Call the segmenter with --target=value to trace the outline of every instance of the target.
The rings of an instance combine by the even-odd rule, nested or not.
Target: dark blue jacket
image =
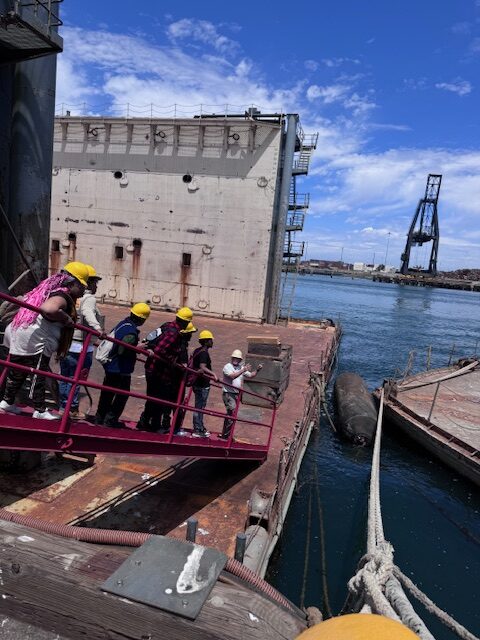
[[[117,373],[125,375],[129,375],[134,371],[137,353],[127,348],[123,348],[118,345],[114,345],[112,352],[112,360],[103,366],[107,373]],[[124,340],[128,335],[128,343],[137,346],[139,339],[139,330],[135,324],[128,317],[117,324],[114,330],[114,337],[119,340]]]

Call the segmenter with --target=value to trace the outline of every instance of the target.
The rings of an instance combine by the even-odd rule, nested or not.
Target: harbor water
[[[430,346],[432,367],[445,366],[450,359],[480,352],[480,293],[375,283],[365,279],[308,275],[298,278],[292,316],[307,319],[331,318],[340,321],[344,331],[336,372],[355,371],[364,378],[372,390],[381,384],[384,378],[397,375],[406,368],[410,352],[414,349],[413,372],[425,369]],[[478,585],[480,570],[480,496],[477,488],[416,445],[392,433],[387,426],[382,448],[381,467],[381,498],[386,538],[394,545],[396,563],[436,604],[449,613],[476,635],[480,634],[480,591]],[[371,458],[371,448],[358,448],[340,441],[323,417],[321,429],[313,435],[303,465],[282,538],[271,564],[268,579],[297,604],[322,608],[324,615],[339,614],[347,593],[346,586],[365,550],[368,487]],[[437,640],[452,640],[455,636],[414,603]]]

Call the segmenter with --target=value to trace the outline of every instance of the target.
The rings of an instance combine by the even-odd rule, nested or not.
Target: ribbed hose
[[[152,534],[130,531],[103,529],[73,526],[45,521],[34,517],[14,513],[0,507],[0,519],[13,522],[17,524],[58,536],[90,543],[135,547],[139,547],[150,538]],[[248,583],[269,597],[296,614],[298,613],[289,601],[273,587],[253,571],[235,559],[229,558],[226,563],[225,570]]]

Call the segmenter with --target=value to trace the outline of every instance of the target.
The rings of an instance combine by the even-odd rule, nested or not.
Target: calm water
[[[381,478],[382,509],[386,536],[394,545],[396,563],[439,605],[477,635],[480,631],[480,496],[476,487],[408,441],[392,437],[387,433],[383,440]],[[316,319],[326,317],[341,320],[344,332],[337,371],[358,371],[372,389],[406,366],[409,350],[416,350],[415,368],[425,368],[427,347],[432,346],[432,367],[447,364],[454,343],[456,355],[470,355],[480,348],[476,343],[480,338],[480,294],[382,284],[365,280],[304,275],[298,279],[293,316]],[[295,603],[300,604],[305,580],[305,604],[340,612],[346,596],[346,583],[355,571],[356,564],[365,551],[367,503],[371,451],[340,442],[322,418],[322,428],[312,439],[303,466],[282,539],[275,556],[268,578]],[[456,637],[416,606],[437,640],[449,640]],[[310,536],[309,556],[305,560],[308,532]]]

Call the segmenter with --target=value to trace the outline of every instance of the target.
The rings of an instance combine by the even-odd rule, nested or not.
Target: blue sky
[[[306,132],[319,132],[319,142],[309,174],[298,189],[311,192],[311,207],[301,239],[306,240],[308,258],[340,259],[352,261],[383,262],[389,239],[388,264],[398,265],[411,218],[424,191],[428,173],[444,174],[439,204],[440,234],[439,268],[480,267],[480,120],[479,116],[480,0],[404,0],[400,2],[342,0],[315,3],[299,0],[294,3],[267,2],[252,4],[213,2],[203,3],[144,0],[140,3],[77,1],[68,0],[62,5],[64,52],[59,58],[56,104],[75,113],[109,114],[124,113],[127,102],[133,115],[149,115],[151,103],[157,115],[171,115],[173,103],[181,115],[196,114],[201,103],[211,113],[226,104],[242,107],[253,104],[264,110],[279,109],[299,113]],[[426,251],[418,248],[411,256],[416,263],[424,263]]]

